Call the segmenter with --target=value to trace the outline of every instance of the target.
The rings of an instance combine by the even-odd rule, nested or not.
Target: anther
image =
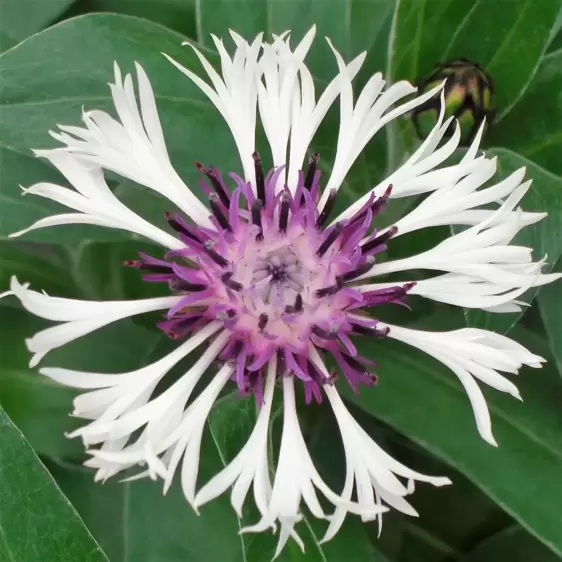
[[[338,283],[345,283],[353,280],[362,275],[370,270],[375,262],[374,256],[368,256],[365,262],[361,264],[353,270],[349,271],[338,276],[336,279]]]
[[[212,240],[209,240],[204,243],[203,247],[207,255],[217,264],[222,267],[226,267],[229,262],[222,256],[216,252],[213,248],[214,244]]]
[[[353,323],[351,323],[352,330],[355,334],[360,335],[373,337],[380,338],[386,337],[390,330],[390,328],[386,327],[382,329],[372,328],[374,327],[368,327]]]
[[[127,260],[122,264],[127,267],[131,267],[145,271],[148,271],[154,273],[164,273],[164,274],[172,272],[172,267],[167,265],[149,264],[139,260]]]
[[[236,312],[234,310],[230,309],[225,311],[220,311],[215,315],[217,320],[223,321],[234,318],[236,316]]]
[[[221,201],[226,208],[230,208],[230,197],[224,186],[212,169],[205,168],[200,162],[195,162],[195,164],[200,173],[204,174],[208,178],[211,183],[213,188],[219,197]]]
[[[259,227],[260,231],[255,239],[262,240],[263,238],[262,220],[261,216],[261,212],[263,208],[263,202],[257,198],[252,205],[251,210],[251,214],[252,222],[255,226]]]
[[[383,195],[375,200],[371,206],[371,209],[374,215],[386,204],[391,194],[393,187],[391,183],[385,191]]]
[[[284,192],[281,197],[281,202],[279,216],[279,230],[284,233],[286,232],[288,224],[289,211],[291,199],[289,194],[286,192]]]
[[[232,229],[229,223],[228,219],[222,210],[219,203],[220,199],[219,195],[215,193],[211,193],[209,197],[209,205],[214,216],[221,227],[225,230],[232,232]]]
[[[239,356],[242,350],[244,344],[242,340],[237,340],[233,347],[232,356],[235,358]]]
[[[342,353],[342,356],[346,363],[353,369],[357,371],[364,372],[366,375],[368,372],[365,368],[358,360],[346,353]]]
[[[323,338],[324,339],[333,340],[337,338],[337,331],[333,331],[331,330],[329,331],[322,328],[316,325],[312,325],[311,328],[311,332],[319,337]]]
[[[229,288],[235,291],[239,291],[243,288],[242,284],[232,279],[233,273],[231,272],[225,272],[221,277],[221,281]]]
[[[285,312],[289,314],[297,313],[303,310],[303,301],[302,296],[299,292],[296,297],[295,304],[293,305],[287,305],[285,308]]]
[[[208,285],[201,283],[192,283],[180,278],[173,278],[169,283],[170,289],[177,291],[182,291],[199,292],[204,290],[208,288]]]
[[[264,204],[266,203],[265,184],[264,176],[261,158],[258,152],[254,152],[252,155],[254,161],[255,179],[256,183],[257,195],[258,199]]]
[[[374,239],[364,244],[360,247],[363,254],[367,253],[379,246],[384,244],[392,237],[397,233],[398,229],[396,226],[391,226],[387,231],[380,235],[375,237]]]
[[[322,229],[328,218],[330,214],[333,209],[336,199],[337,195],[337,190],[331,189],[327,198],[326,203],[317,220],[316,223],[317,228]]]
[[[317,169],[317,165],[320,157],[318,153],[314,153],[309,159],[309,163],[306,175],[304,182],[304,187],[309,190],[311,189]]]
[[[335,285],[331,285],[317,290],[315,294],[319,298],[323,298],[323,297],[332,295],[338,292],[339,288]]]
[[[321,245],[319,247],[316,253],[321,258],[340,235],[342,233],[344,226],[342,222],[340,222],[335,225],[333,229],[328,235]]]
[[[268,315],[265,313],[263,313],[259,315],[258,327],[261,332],[265,327],[267,325],[268,319]]]
[[[193,240],[198,242],[202,242],[196,235],[192,233],[173,217],[171,213],[165,211],[164,215],[166,220],[172,229],[179,233],[180,233]]]

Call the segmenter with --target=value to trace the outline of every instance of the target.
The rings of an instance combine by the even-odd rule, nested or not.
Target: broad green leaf
[[[562,7],[561,7],[551,34],[551,40],[548,48],[548,52],[551,53],[562,48]]]
[[[112,112],[107,83],[113,79],[113,60],[118,61],[124,71],[133,71],[133,61],[139,61],[148,73],[154,88],[158,107],[171,158],[178,171],[195,191],[199,192],[199,175],[193,163],[197,160],[215,165],[224,171],[239,171],[238,156],[228,128],[216,110],[193,84],[160,54],[166,52],[181,63],[199,72],[201,67],[191,49],[181,46],[182,36],[156,24],[130,17],[105,14],[94,14],[66,21],[38,34],[0,57],[0,68],[3,78],[3,94],[0,115],[0,135],[5,146],[19,153],[29,154],[29,149],[54,145],[47,132],[58,124],[79,124],[82,109],[100,108]],[[15,213],[13,200],[20,200],[20,184],[25,173],[12,165],[10,174],[3,173],[2,191],[9,204],[0,208],[1,224],[6,223],[4,234],[28,225],[31,213]],[[67,236],[61,227],[51,229],[50,240],[70,242],[82,238],[78,235]],[[91,229],[90,238],[107,236],[106,228]],[[34,174],[32,181],[38,181],[38,174]],[[146,188],[135,186],[140,192]]]
[[[226,497],[216,500],[201,510],[201,515],[197,515],[185,500],[179,484],[179,474],[166,496],[162,495],[162,483],[144,480],[127,483],[119,482],[115,479],[104,484],[93,482],[93,472],[80,469],[51,466],[52,473],[62,489],[78,511],[94,536],[108,554],[111,562],[199,562],[203,561],[246,562],[244,544],[238,535],[239,529],[235,513]],[[220,466],[220,461],[209,435],[205,435],[201,458],[200,473],[203,478],[209,478]]]
[[[108,562],[107,558],[84,525],[70,503],[64,496],[21,433],[0,406],[0,559],[7,562],[96,562]]]
[[[544,325],[549,337],[549,341],[560,375],[562,376],[562,303],[560,296],[560,282],[557,282],[541,289],[537,300]],[[553,272],[562,273],[562,258],[558,260]]]
[[[374,389],[361,391],[357,396],[344,389],[348,396],[365,410],[393,427],[464,474],[528,530],[556,553],[562,554],[562,538],[560,534],[558,513],[562,495],[562,486],[559,476],[562,465],[562,423],[557,405],[562,395],[562,381],[550,364],[540,371],[524,368],[516,379],[523,398],[523,404],[504,394],[484,389],[492,416],[494,433],[500,446],[496,449],[489,446],[478,436],[468,398],[453,373],[428,356],[411,348],[386,340],[368,350],[369,356],[377,361],[380,384]],[[530,332],[522,331],[517,337],[533,351],[547,355],[543,345]],[[433,494],[437,502],[441,491],[433,489]],[[432,329],[427,320],[419,327]],[[449,507],[450,514],[457,513],[457,507]]]
[[[545,57],[529,88],[517,105],[516,109],[497,127],[491,130],[490,143],[499,146],[504,146],[532,160],[546,169],[558,175],[562,175],[562,163],[560,157],[562,149],[562,51],[557,51]]]
[[[389,18],[394,2],[390,0],[293,0],[289,2],[282,0],[201,0],[197,5],[200,40],[209,47],[214,47],[209,34],[213,33],[219,36],[227,36],[230,28],[248,38],[252,38],[260,32],[264,33],[267,39],[271,39],[271,34],[279,34],[290,29],[293,44],[297,43],[314,24],[317,29],[316,40],[307,59],[307,63],[316,77],[325,80],[333,77],[336,66],[332,54],[324,40],[325,36],[330,38],[336,48],[347,58],[355,56],[364,50],[371,51],[379,39],[385,40],[388,33]],[[378,48],[371,62],[381,71],[386,57],[385,48]]]
[[[167,283],[150,283],[142,280],[142,272],[136,269],[124,266],[124,261],[138,259],[138,252],[145,252],[157,258],[162,258],[166,251],[161,247],[141,241],[131,241],[119,243],[101,243],[86,241],[80,245],[75,255],[74,272],[75,280],[87,298],[95,300],[121,300],[146,298],[169,295],[170,291]]]
[[[515,239],[513,243],[532,248],[535,262],[548,255],[548,262],[543,269],[543,273],[548,273],[562,254],[562,238],[559,234],[562,230],[562,179],[548,172],[539,166],[519,155],[505,149],[492,149],[486,154],[498,157],[498,180],[524,165],[527,170],[527,177],[533,179],[532,187],[522,200],[521,206],[525,211],[540,212],[548,212],[548,216],[541,221],[522,230]],[[511,329],[523,313],[497,314],[472,309],[465,312],[466,320],[469,325],[481,327],[505,333]],[[537,294],[540,288],[532,288],[521,297],[524,302],[531,303]],[[553,285],[560,290],[560,280]]]
[[[36,287],[40,287],[50,294],[63,294],[69,296],[76,296],[78,291],[72,280],[67,274],[70,266],[69,254],[63,248],[45,244],[37,244],[26,242],[0,240],[0,293],[9,287],[9,281],[12,274]]]
[[[32,34],[37,32],[51,23],[76,0],[0,0],[0,52],[4,51]]]
[[[511,562],[553,562],[560,561],[559,557],[555,555],[518,525],[512,525],[481,542],[475,549],[468,554],[458,559],[461,562],[496,562],[499,560],[503,560]]]
[[[449,60],[465,57],[483,66],[495,79],[497,107],[501,116],[507,114],[522,94],[536,70],[549,41],[560,6],[558,2],[550,0],[524,0],[512,5],[512,9],[503,2],[488,0],[453,0],[446,2],[439,0],[399,0],[396,21],[396,31],[392,47],[391,72],[393,79],[415,80],[431,71],[435,64]]]
[[[196,39],[195,0],[78,0],[65,15],[69,17],[96,12],[109,12],[139,17],[165,26],[192,39]]]

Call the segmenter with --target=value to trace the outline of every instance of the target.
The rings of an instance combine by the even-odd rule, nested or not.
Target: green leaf
[[[193,39],[197,38],[196,33],[195,6],[196,0],[78,0],[66,14],[66,18],[78,15],[97,12],[107,12],[135,16],[158,23]]]
[[[70,6],[75,0],[0,0],[0,52],[4,51],[29,36],[45,27],[53,21],[60,14]]]
[[[145,480],[123,483],[113,480],[103,484],[94,482],[92,472],[70,467],[66,468],[51,465],[51,471],[62,489],[78,511],[92,533],[108,554],[112,562],[199,562],[203,561],[246,562],[235,513],[226,497],[215,500],[197,515],[185,500],[177,477],[166,496],[162,496],[162,483]],[[210,437],[205,435],[200,463],[200,475],[208,479],[221,464]]]
[[[489,140],[491,144],[498,146],[504,146],[532,160],[557,175],[562,175],[562,163],[560,157],[562,149],[562,132],[560,128],[562,121],[562,50],[553,53],[545,57],[528,90],[518,103],[516,111],[512,113],[496,127],[491,129]]]
[[[63,495],[28,443],[4,411],[0,409],[0,559],[9,562],[52,562],[64,560],[66,562],[109,562],[90,534],[68,501]]]
[[[86,298],[94,300],[119,300],[138,299],[169,295],[170,291],[167,283],[152,283],[143,281],[141,271],[123,265],[124,261],[138,259],[138,252],[145,252],[155,257],[162,258],[166,251],[162,247],[142,241],[131,241],[119,243],[99,243],[91,241],[85,241],[80,246],[75,254],[74,273],[76,284],[80,286]]]
[[[365,410],[396,429],[464,474],[528,530],[556,553],[562,554],[562,537],[559,531],[558,515],[562,494],[562,484],[559,477],[562,466],[562,422],[558,414],[562,383],[557,373],[548,365],[540,371],[523,368],[516,381],[525,403],[489,389],[484,389],[492,416],[494,433],[500,445],[498,449],[490,447],[478,436],[468,398],[453,373],[427,355],[395,342],[385,340],[365,351],[379,364],[380,385],[374,389],[361,391],[358,396],[341,387],[345,394]],[[546,356],[548,350],[528,331],[517,333],[519,340],[532,350]],[[442,491],[433,489],[433,496],[438,502]],[[458,514],[457,507],[448,506],[450,515]],[[423,328],[431,328],[427,320]]]
[[[406,79],[413,81],[430,72],[436,63],[464,57],[480,64],[492,75],[496,84],[496,103],[501,116],[506,115],[520,97],[535,72],[548,43],[560,5],[552,0],[523,0],[507,10],[504,2],[453,0],[446,2],[439,0],[399,0],[396,21],[396,30],[392,47],[391,74],[393,79]]]
[[[558,282],[542,288],[537,299],[546,331],[548,333],[551,350],[554,356],[559,373],[562,377],[562,302],[560,298],[560,282]],[[553,271],[555,272],[562,273],[562,259],[559,259]]]
[[[562,254],[562,238],[559,234],[562,230],[562,179],[548,172],[539,166],[519,155],[505,149],[498,148],[487,151],[488,156],[498,156],[498,181],[524,165],[527,169],[527,177],[533,179],[533,184],[531,188],[522,200],[521,206],[525,211],[540,212],[548,212],[548,216],[540,222],[525,228],[518,234],[513,243],[532,248],[535,262],[548,255],[548,263],[543,269],[544,274],[550,272],[553,266]],[[467,324],[500,332],[507,332],[515,325],[523,313],[496,314],[472,309],[465,312]],[[521,297],[522,301],[531,303],[536,296],[540,288],[532,288]],[[559,282],[555,282],[554,286],[560,288]]]
[[[496,562],[499,560],[509,560],[509,562],[558,562],[560,558],[547,549],[518,525],[513,525],[500,532],[491,536],[478,545],[475,549],[465,556],[458,558],[459,562]]]
[[[63,294],[69,296],[77,296],[78,290],[69,276],[70,258],[64,248],[45,244],[37,244],[26,242],[0,240],[0,292],[8,287],[10,278],[14,275],[51,294]]]
[[[199,174],[193,164],[195,160],[213,164],[225,171],[239,171],[239,158],[229,131],[221,116],[196,87],[161,55],[161,50],[198,72],[200,65],[191,49],[181,46],[183,37],[156,24],[130,17],[105,14],[94,14],[65,21],[33,37],[0,57],[0,69],[3,79],[3,93],[0,111],[0,135],[5,146],[17,153],[29,154],[29,149],[54,145],[47,132],[58,124],[79,124],[82,109],[105,109],[113,113],[107,82],[113,79],[113,61],[117,60],[124,71],[131,71],[135,60],[143,65],[153,84],[159,111],[171,158],[178,172],[198,193]],[[3,174],[2,191],[9,204],[0,206],[0,235],[28,226],[32,212],[13,212],[21,198],[18,184],[26,183],[24,170],[14,164]],[[78,230],[66,230],[59,227],[51,229],[50,241],[67,242],[81,238]],[[96,227],[87,238],[106,240],[111,231]],[[34,197],[34,219],[47,213],[40,213],[41,203]],[[161,218],[148,213],[145,219]],[[31,181],[37,181],[39,174],[35,172]],[[117,233],[117,239],[123,239],[123,233]],[[210,60],[217,61],[211,52]],[[139,191],[147,190],[136,185]]]

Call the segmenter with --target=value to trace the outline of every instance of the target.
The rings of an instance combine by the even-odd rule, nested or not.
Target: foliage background
[[[496,79],[499,119],[485,140],[485,149],[498,156],[502,176],[524,164],[535,181],[522,206],[527,210],[549,210],[549,218],[521,233],[521,243],[534,247],[536,257],[548,253],[549,267],[562,272],[562,3],[558,0],[0,0],[0,293],[13,274],[54,295],[94,299],[138,298],[155,294],[156,289],[139,281],[136,272],[121,268],[122,261],[151,245],[129,234],[86,227],[58,227],[15,240],[6,236],[54,210],[38,198],[21,198],[19,185],[59,179],[56,171],[32,156],[30,149],[53,145],[47,131],[59,123],[78,124],[82,107],[111,109],[107,83],[112,78],[113,59],[130,72],[136,59],[145,67],[154,85],[172,160],[187,183],[196,183],[195,159],[227,169],[237,169],[234,146],[225,125],[206,99],[159,54],[163,50],[189,67],[199,69],[191,52],[180,44],[186,37],[198,43],[216,64],[209,33],[225,36],[229,27],[249,36],[292,29],[296,39],[315,21],[319,36],[328,35],[347,59],[365,49],[369,55],[358,82],[381,69],[392,79],[415,79],[443,60],[463,56],[481,63]],[[523,369],[518,378],[524,404],[493,391],[488,393],[499,450],[488,446],[477,435],[468,401],[454,375],[427,357],[385,340],[371,350],[379,365],[380,386],[359,396],[347,395],[365,428],[392,454],[421,471],[450,475],[455,485],[444,490],[420,486],[413,498],[419,520],[390,514],[378,539],[375,524],[362,524],[351,516],[333,542],[319,546],[322,526],[306,519],[300,526],[307,543],[306,555],[290,543],[280,560],[336,562],[551,562],[562,558],[562,303],[560,282],[527,295],[533,305],[522,315],[490,315],[414,300],[412,313],[401,313],[401,323],[435,330],[472,324],[508,334],[550,360],[541,371]],[[205,507],[198,518],[175,488],[163,499],[160,486],[150,481],[96,484],[82,465],[82,444],[64,439],[64,433],[78,424],[69,415],[73,393],[30,370],[23,339],[44,325],[6,298],[0,304],[0,560],[10,562],[260,562],[270,560],[276,540],[271,536],[237,536],[238,528],[255,517],[251,507],[239,522],[225,496]],[[171,345],[155,327],[151,316],[113,325],[51,354],[48,364],[118,372],[133,369],[164,354]],[[201,476],[205,480],[236,452],[254,423],[254,405],[226,394],[214,409],[204,442]],[[417,142],[407,120],[376,137],[347,178],[343,193],[352,200],[400,163]],[[301,410],[306,439],[328,481],[342,482],[341,450],[332,438],[334,422],[324,407],[312,406]],[[128,181],[111,185],[124,201],[160,225],[168,203]],[[397,241],[389,250],[392,258],[418,251],[449,235],[443,227]],[[318,38],[308,59],[319,88],[336,68],[325,42]],[[313,143],[327,170],[333,157],[338,113],[331,115]],[[412,201],[399,200],[383,216],[387,224],[402,214]],[[279,438],[276,425],[271,440]]]

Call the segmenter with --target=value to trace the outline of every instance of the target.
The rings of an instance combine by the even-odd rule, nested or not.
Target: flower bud
[[[493,79],[484,70],[481,66],[466,59],[460,59],[437,65],[434,71],[427,77],[418,80],[419,95],[425,93],[445,80],[444,94],[446,107],[445,112],[446,118],[453,116],[457,119],[461,129],[461,144],[469,144],[475,136],[484,117],[488,128],[495,116]],[[440,109],[440,97],[436,96],[415,110],[411,116],[419,138],[425,138],[437,122]],[[446,134],[448,137],[453,133],[455,125],[451,124]]]

